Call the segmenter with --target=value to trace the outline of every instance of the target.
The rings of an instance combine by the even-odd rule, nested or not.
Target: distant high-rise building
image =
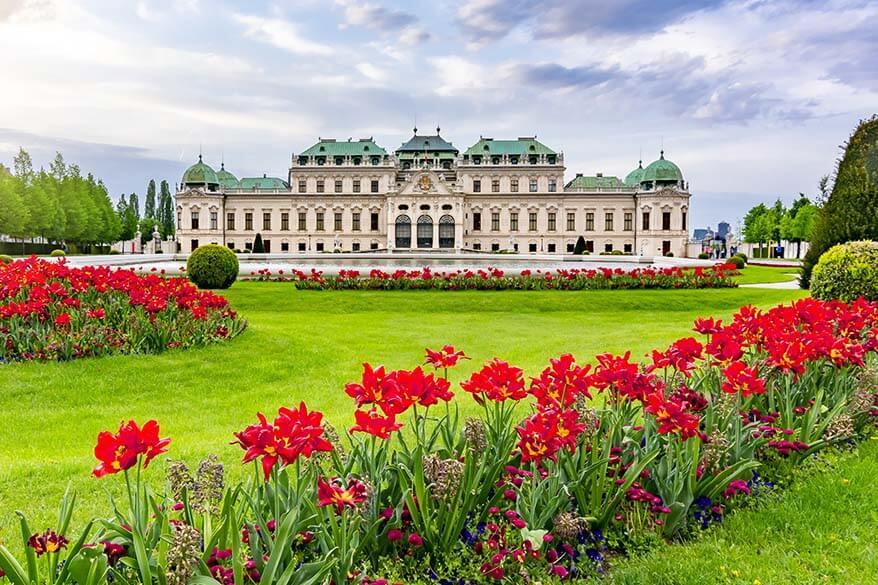
[[[724,222],[719,222],[717,229],[717,237],[724,239],[728,236],[731,231],[730,223]]]

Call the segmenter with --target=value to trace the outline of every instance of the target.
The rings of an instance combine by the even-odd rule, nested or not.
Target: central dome
[[[683,176],[681,170],[676,164],[664,158],[663,150],[659,159],[649,164],[644,170],[639,182],[670,183],[683,183]]]
[[[219,180],[215,171],[208,165],[202,161],[202,156],[199,154],[198,162],[188,168],[184,173],[180,184],[186,186],[202,186],[206,185],[215,187],[219,185]]]

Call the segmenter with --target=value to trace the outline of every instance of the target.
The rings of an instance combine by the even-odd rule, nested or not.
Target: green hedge
[[[187,273],[190,280],[200,288],[205,289],[225,289],[230,287],[237,279],[239,268],[239,263],[236,255],[226,247],[213,244],[200,246],[192,252],[187,261]]]
[[[66,256],[66,252],[64,250],[60,249],[53,249],[50,254],[50,256],[55,257],[61,257]]]
[[[860,297],[872,300],[878,300],[878,242],[870,241],[857,241],[833,246],[822,255],[813,270],[810,287],[812,296],[822,300],[835,299],[850,302]]]
[[[12,263],[13,259],[10,255],[0,254],[0,264],[7,264]]]

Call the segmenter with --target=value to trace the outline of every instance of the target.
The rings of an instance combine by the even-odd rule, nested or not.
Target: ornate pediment
[[[422,195],[429,195],[438,196],[451,195],[452,193],[447,184],[438,174],[429,170],[424,170],[413,174],[409,180],[402,184],[399,190],[399,195],[411,195],[415,196]]]

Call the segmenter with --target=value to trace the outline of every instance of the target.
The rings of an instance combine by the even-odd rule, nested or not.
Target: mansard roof
[[[596,176],[585,176],[581,174],[576,174],[578,175],[565,186],[565,190],[580,190],[603,189],[612,189],[621,188],[625,186],[623,182],[618,177],[614,176],[594,175]]]
[[[359,155],[363,156],[380,155],[387,155],[386,150],[375,143],[372,137],[356,140],[338,141],[334,139],[329,139],[319,138],[318,142],[301,153],[300,156],[352,156]]]
[[[289,185],[282,179],[275,177],[269,177],[263,174],[263,177],[247,177],[241,178],[238,184],[238,189],[257,190],[289,189]]]
[[[492,138],[486,138],[482,137],[476,144],[470,147],[465,151],[464,155],[519,155],[524,156],[528,155],[557,154],[556,152],[540,142],[534,137],[520,137],[515,140],[496,140]]]
[[[410,152],[414,152],[421,153],[426,151],[431,152],[451,152],[456,154],[460,151],[451,143],[442,138],[438,133],[439,129],[437,127],[437,134],[433,135],[418,135],[415,127],[414,134],[411,139],[401,145],[396,151],[397,153]]]

